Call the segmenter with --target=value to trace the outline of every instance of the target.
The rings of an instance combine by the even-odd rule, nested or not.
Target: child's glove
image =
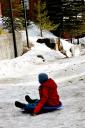
[[[33,113],[30,115],[35,116],[38,114]]]

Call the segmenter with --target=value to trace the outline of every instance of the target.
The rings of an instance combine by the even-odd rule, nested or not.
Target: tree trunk
[[[41,27],[40,29],[40,36],[42,37],[43,36]]]
[[[79,46],[79,38],[77,38],[77,43]]]

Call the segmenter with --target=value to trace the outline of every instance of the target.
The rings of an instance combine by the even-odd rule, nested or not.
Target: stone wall
[[[12,34],[11,33],[9,34],[0,35],[0,60],[3,59],[11,59],[15,57],[14,54],[14,47]],[[20,32],[16,32],[16,43],[18,56],[22,55],[23,51],[23,42],[21,37],[21,33]]]

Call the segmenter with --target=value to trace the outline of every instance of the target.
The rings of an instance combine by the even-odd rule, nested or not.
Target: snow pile
[[[23,55],[17,58],[12,59],[10,60],[6,60],[0,61],[0,78],[22,76],[24,71],[26,74],[29,70],[30,73],[31,71],[34,67],[34,71],[37,71],[37,67],[35,66],[45,63],[45,64],[47,63],[56,61],[57,64],[57,60],[59,60],[65,58],[65,56],[58,51],[53,50],[49,48],[44,44],[40,44],[36,42],[39,37],[40,39],[39,33],[39,29],[36,25],[32,24],[28,30],[29,32],[29,41],[33,43],[34,46],[32,47],[30,51],[29,51]],[[69,51],[70,49],[73,45],[62,39],[61,40],[64,50],[66,50],[67,54],[69,54],[70,57]],[[48,35],[54,38],[55,36],[52,34],[50,33],[49,35],[49,31],[47,34],[47,31],[44,31],[46,37],[48,37]],[[25,31],[22,35],[22,39],[24,39],[25,33]],[[43,69],[46,70],[46,68]]]
[[[80,46],[76,45],[73,45],[71,48],[72,56],[79,56],[80,54]]]
[[[35,41],[36,43],[37,39],[48,38],[56,40],[58,37],[57,37],[51,33],[45,30],[43,30],[43,37],[40,37],[40,30],[38,26],[36,26],[32,21],[30,25],[28,28],[29,37],[29,41],[34,44]],[[61,44],[63,48],[63,49],[68,57],[77,56],[81,55],[80,54],[80,50],[77,46],[76,48],[75,45],[70,43],[67,41],[63,39],[60,39]],[[71,50],[72,48],[72,52]]]
[[[30,22],[30,25],[28,27],[29,38],[30,36],[34,37],[37,36],[35,37],[40,37],[40,28],[32,22]],[[47,37],[45,38],[49,37],[47,38],[51,37],[49,38],[53,37],[57,37],[50,32],[46,30],[42,30],[43,34],[43,37]]]
[[[0,64],[0,78],[9,77],[16,77],[15,74],[18,76],[20,76],[24,73],[23,72],[27,73],[29,70],[30,73],[34,66],[34,69],[36,69],[35,66],[37,63],[38,65],[41,64],[51,62],[52,62],[58,59],[64,58],[64,57],[61,53],[50,49],[51,48],[46,47],[46,45],[44,44],[40,44],[36,43],[36,46],[35,44],[33,48],[32,46],[32,49],[23,55],[17,58],[16,58],[9,60],[4,60],[2,61],[1,59]],[[44,58],[44,62],[43,59],[40,57],[38,56],[42,56]],[[28,71],[27,70],[28,67]]]
[[[65,51],[67,51],[74,45],[70,43],[63,39],[60,39],[60,40]]]

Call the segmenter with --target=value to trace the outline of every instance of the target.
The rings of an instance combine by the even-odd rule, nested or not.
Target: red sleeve
[[[40,98],[40,100],[36,106],[34,110],[34,113],[38,113],[42,108],[46,102],[48,98],[48,89],[47,88],[43,88],[41,94],[42,92],[42,94]]]

